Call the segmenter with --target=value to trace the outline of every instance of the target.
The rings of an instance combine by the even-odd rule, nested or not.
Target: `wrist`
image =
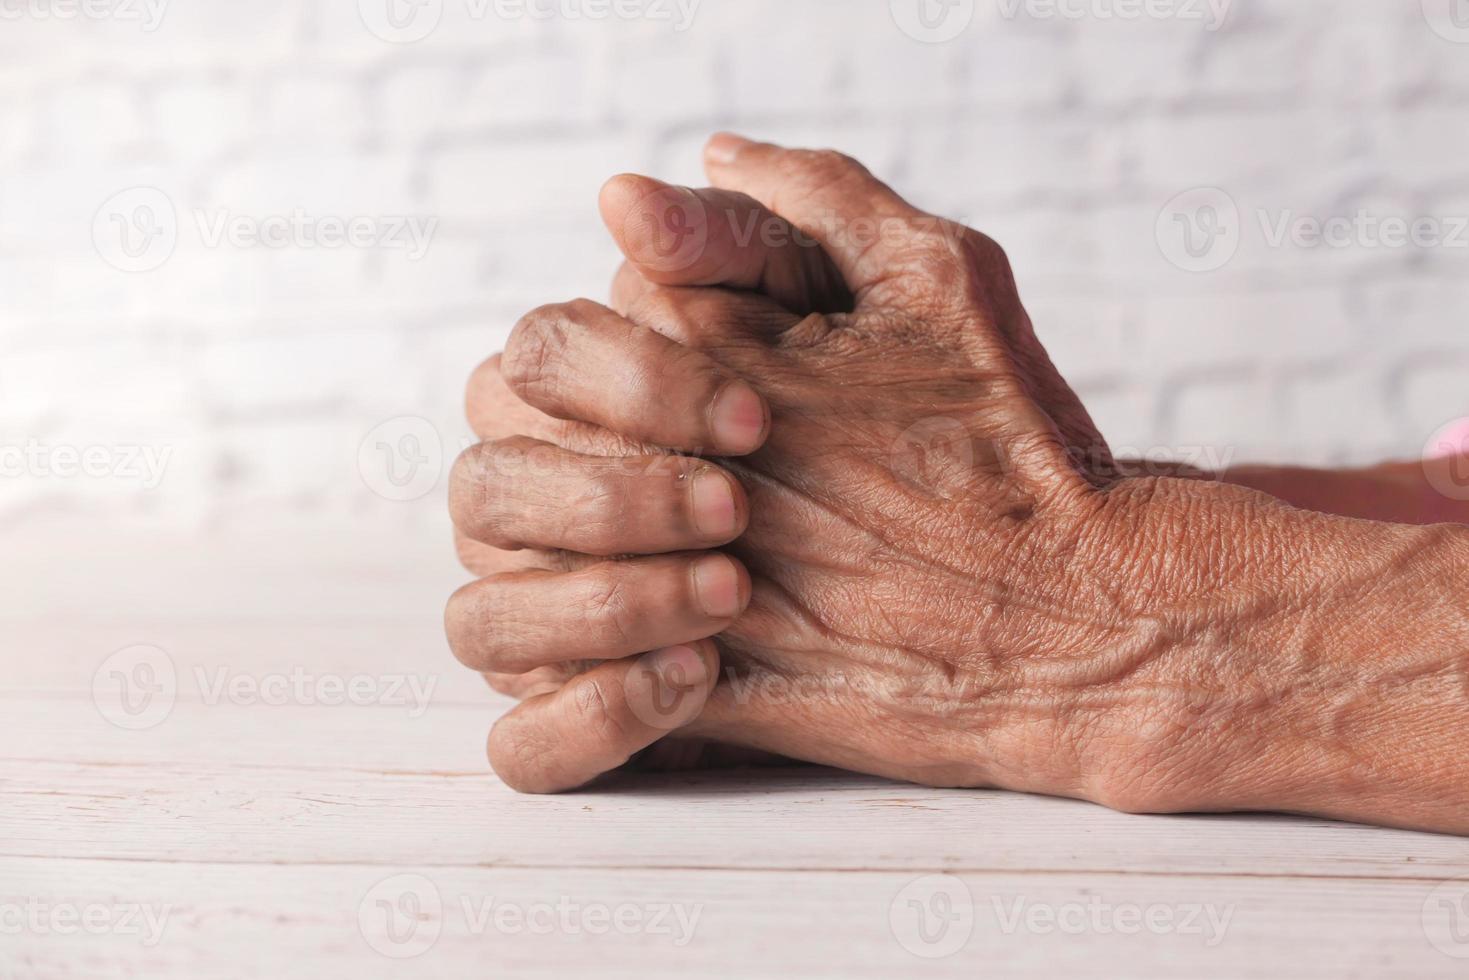
[[[1151,637],[1155,652],[1128,679],[1134,731],[1113,783],[1137,796],[1131,810],[1284,810],[1441,828],[1469,804],[1456,741],[1469,719],[1469,626],[1462,602],[1469,565],[1469,529],[1447,526],[1423,528],[1358,521],[1302,511],[1239,487],[1165,480],[1122,486],[1114,506],[1127,515],[1119,547],[1149,561],[1129,563],[1135,634]]]
[[[1321,565],[1296,571],[1289,577],[1307,583],[1301,604],[1260,631],[1258,645],[1280,676],[1271,686],[1279,694],[1256,713],[1262,722],[1253,738],[1236,738],[1243,751],[1267,763],[1234,790],[1236,808],[1278,808],[1339,818],[1433,829],[1465,830],[1469,788],[1460,745],[1469,714],[1469,622],[1462,599],[1469,586],[1469,529],[1448,525],[1418,527],[1326,518],[1299,539]]]

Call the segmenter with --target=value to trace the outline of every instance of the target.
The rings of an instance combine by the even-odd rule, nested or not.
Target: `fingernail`
[[[720,451],[729,454],[742,454],[753,452],[763,441],[766,427],[766,415],[763,399],[744,381],[732,381],[724,386],[717,395],[713,404],[711,422],[714,438]]]
[[[694,521],[699,531],[709,539],[723,541],[733,536],[736,530],[737,515],[733,489],[725,476],[716,470],[705,468],[695,475],[691,490]]]
[[[693,575],[697,598],[706,615],[716,619],[726,619],[737,615],[740,610],[740,585],[738,571],[726,556],[715,554],[700,559],[694,568]]]
[[[714,135],[707,144],[706,151],[708,158],[714,162],[727,165],[733,163],[744,149],[752,144],[752,141],[733,133],[722,132]]]
[[[642,665],[656,674],[664,686],[677,690],[686,690],[700,687],[708,681],[708,666],[697,650],[690,646],[683,645],[661,649],[645,655],[641,660]]]

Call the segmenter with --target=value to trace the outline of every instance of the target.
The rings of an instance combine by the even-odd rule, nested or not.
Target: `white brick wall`
[[[926,206],[985,228],[1008,245],[1043,337],[1120,447],[1210,447],[1217,457],[1327,462],[1415,454],[1438,425],[1469,410],[1469,231],[1456,248],[1272,245],[1268,228],[1288,217],[1469,217],[1469,32],[1454,33],[1447,0],[1233,0],[1220,31],[1183,16],[1204,0],[1178,0],[1179,17],[1125,19],[1132,0],[1061,0],[1062,16],[1043,0],[972,0],[973,20],[950,42],[924,44],[901,31],[888,0],[682,0],[694,17],[686,30],[658,18],[499,17],[495,0],[98,0],[107,16],[61,17],[68,3],[15,0],[0,6],[0,445],[91,448],[148,445],[174,450],[163,483],[147,491],[123,474],[0,476],[0,519],[13,523],[44,515],[192,529],[283,514],[369,529],[443,529],[438,493],[404,505],[372,492],[359,471],[358,445],[375,426],[402,415],[429,419],[446,460],[468,436],[460,417],[462,378],[499,345],[520,311],[546,301],[602,293],[615,260],[594,211],[600,180],[623,169],[697,181],[699,143],[714,128],[848,149]],[[222,217],[256,219],[299,212],[313,219],[410,216],[437,221],[428,253],[415,262],[403,250],[215,244],[201,230]],[[1238,253],[1207,273],[1171,265],[1158,238],[1160,212],[1180,191],[1217,186],[1240,213]],[[164,191],[179,238],[168,261],[122,272],[119,231],[99,209],[115,193],[140,184]],[[408,44],[382,41],[389,2],[439,25]],[[588,11],[600,0],[533,0],[536,10]],[[618,0],[621,9],[677,10],[673,1]],[[162,13],[155,31],[131,16]]]

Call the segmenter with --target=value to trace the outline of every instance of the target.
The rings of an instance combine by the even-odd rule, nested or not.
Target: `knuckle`
[[[612,473],[600,473],[589,477],[575,509],[575,517],[587,547],[602,551],[614,548],[630,516],[631,500],[625,480]]]
[[[579,307],[577,302],[543,305],[524,315],[513,328],[501,360],[500,369],[506,383],[513,391],[523,396],[540,392],[554,391]]]
[[[451,514],[471,516],[472,506],[478,502],[479,487],[493,471],[494,462],[493,458],[494,448],[492,443],[482,442],[469,447],[458,455],[451,467],[449,478],[449,495]]]
[[[938,226],[915,243],[913,259],[923,270],[922,280],[928,291],[927,299],[941,309],[971,311],[976,309],[993,310],[1015,291],[1008,259],[1002,247],[988,236],[969,228],[949,222],[940,222]]]
[[[824,181],[841,179],[851,174],[863,174],[866,170],[856,160],[834,149],[799,149],[791,151],[787,164],[789,171],[808,175],[814,179]]]
[[[570,721],[578,730],[592,735],[600,745],[611,748],[618,753],[623,753],[629,739],[629,729],[623,708],[627,705],[620,692],[609,691],[610,684],[597,679],[585,678],[574,684],[570,698],[564,702],[571,717]]]
[[[796,193],[808,196],[865,185],[871,175],[862,164],[847,155],[831,149],[802,149],[789,151],[784,155],[777,169]]]
[[[706,353],[697,349],[681,345],[674,345],[669,350],[666,365],[673,378],[686,377],[704,381],[721,376],[717,366]]]
[[[451,468],[448,492],[451,518],[456,527],[476,540],[507,550],[512,550],[519,545],[510,534],[512,514],[506,484],[508,477],[501,469],[500,462],[508,447],[500,442],[486,442],[470,447],[460,454]]]
[[[788,198],[827,196],[865,196],[874,183],[874,178],[862,164],[847,155],[831,149],[803,149],[786,151],[777,161],[775,169],[782,179],[779,199],[768,202],[777,213],[785,207],[780,201]],[[802,230],[810,234],[813,230],[803,226]],[[828,233],[838,230],[833,226]]]
[[[445,629],[451,650],[460,663],[475,670],[490,670],[511,673],[519,672],[513,656],[514,643],[506,624],[499,615],[499,593],[504,587],[498,575],[463,586],[451,596],[445,612]]]
[[[947,277],[956,280],[963,278],[972,264],[968,240],[971,230],[950,220],[922,214],[917,214],[904,219],[898,252],[902,262],[913,271],[932,279],[941,280]]]
[[[968,262],[980,268],[1008,273],[1010,265],[1007,253],[997,241],[987,235],[973,229],[960,226],[955,237],[960,244]]]
[[[698,349],[678,343],[664,344],[640,346],[630,351],[621,384],[628,397],[606,407],[612,425],[627,432],[642,432],[655,425],[660,429],[667,427],[691,435],[698,431],[698,422],[670,424],[663,419],[702,419],[708,401],[726,378],[708,356]]]
[[[588,570],[587,600],[584,606],[584,614],[590,627],[599,638],[603,647],[629,648],[637,631],[638,620],[635,602],[622,571],[616,563],[603,563]]]
[[[666,399],[668,391],[689,401],[679,410],[691,412],[700,417],[717,390],[728,379],[710,358],[700,350],[682,345],[673,345],[667,352],[661,363],[648,380],[654,391],[666,393],[659,400]]]

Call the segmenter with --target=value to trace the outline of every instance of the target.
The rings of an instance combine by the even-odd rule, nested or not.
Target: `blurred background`
[[[211,609],[296,600],[353,610],[361,601],[323,572],[318,596],[272,594],[270,568],[318,554],[360,569],[418,568],[399,601],[419,614],[457,580],[442,492],[449,463],[470,438],[462,417],[463,381],[529,307],[577,296],[603,298],[617,259],[594,209],[600,182],[629,169],[698,184],[700,144],[715,129],[850,152],[924,207],[984,229],[1008,248],[1041,337],[1119,452],[1164,454],[1206,465],[1252,460],[1334,463],[1416,456],[1439,426],[1467,413],[1469,208],[1469,8],[1449,0],[831,0],[0,0],[0,520],[14,555],[6,600],[30,611],[85,612],[177,602],[153,559],[170,553]]]

